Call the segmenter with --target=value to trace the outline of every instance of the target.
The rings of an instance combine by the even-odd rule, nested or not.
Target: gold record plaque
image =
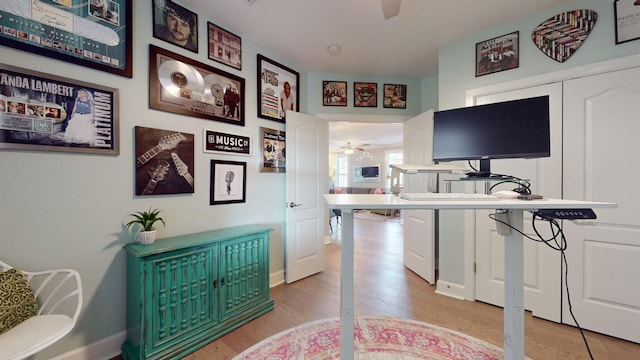
[[[150,108],[244,126],[244,79],[160,48],[150,45]]]

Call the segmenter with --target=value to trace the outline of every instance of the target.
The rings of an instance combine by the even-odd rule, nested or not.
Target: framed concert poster
[[[242,203],[246,202],[246,162],[241,162],[218,160],[211,160],[211,174],[210,197],[210,205],[228,204],[235,203]]]
[[[299,73],[258,53],[257,58],[257,76],[259,84],[258,89],[258,117],[285,123],[286,110],[298,111],[299,107]]]
[[[383,87],[383,107],[385,108],[406,109],[406,103],[407,85],[399,84],[384,84]]]
[[[153,0],[153,36],[159,39],[193,52],[198,53],[198,23],[197,14],[177,4],[170,0]]]
[[[0,63],[0,149],[32,150],[119,155],[119,107],[118,90],[100,85],[92,84],[6,65]]]
[[[347,106],[347,81],[323,81],[322,89],[323,99],[323,106]]]
[[[132,0],[83,0],[28,1],[0,0],[0,44],[28,52],[131,78],[132,72]]]
[[[239,70],[242,70],[242,53],[241,38],[238,36],[208,21],[208,58]]]
[[[286,171],[286,132],[278,130],[261,127],[260,129],[261,151],[261,159],[260,172],[273,172],[282,173]]]
[[[194,149],[194,135],[175,131],[136,126],[134,129],[136,165],[135,183],[136,195],[140,196],[194,193],[194,180],[193,176],[195,172]]]
[[[476,77],[519,67],[519,32],[517,31],[512,33],[476,43]]]
[[[377,107],[377,83],[359,82],[354,82],[354,107]]]
[[[241,126],[245,125],[245,114],[244,110],[245,98],[245,80],[237,76],[195,61],[150,44],[150,74],[149,79],[150,107],[154,109],[228,123]]]

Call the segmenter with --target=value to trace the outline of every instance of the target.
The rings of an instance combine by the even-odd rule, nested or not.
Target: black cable
[[[545,217],[533,212],[532,225],[534,231],[538,237],[537,239],[530,236],[519,230],[507,222],[497,219],[494,214],[489,214],[490,219],[503,224],[522,235],[522,236],[534,241],[543,243],[552,249],[560,252],[561,258],[565,269],[564,276],[565,290],[567,294],[567,299],[569,312],[581,335],[590,359],[594,360],[594,358],[584,332],[577,319],[573,311],[568,282],[568,263],[565,251],[567,248],[567,241],[560,225],[556,219]],[[549,224],[551,233],[551,238],[545,240],[536,227],[536,220],[544,221]],[[560,242],[558,242],[558,235],[560,238]],[[555,242],[555,246],[550,243]]]

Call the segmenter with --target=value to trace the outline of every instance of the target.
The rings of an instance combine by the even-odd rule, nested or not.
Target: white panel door
[[[435,284],[435,273],[434,210],[402,210],[404,245],[403,243],[404,265],[431,284]],[[432,164],[433,110],[430,110],[406,121],[403,125],[403,162],[407,164],[422,165]],[[404,184],[404,191],[413,192],[420,192],[433,191],[435,186],[434,176],[429,174],[405,174],[403,178]]]
[[[598,219],[591,221],[565,221],[563,226],[568,240],[567,258],[568,266],[568,283],[573,311],[581,327],[635,342],[640,342],[640,193],[637,186],[640,169],[637,162],[640,157],[638,138],[640,131],[640,67],[566,81],[564,115],[565,132],[564,141],[564,193],[566,198],[614,202],[618,204],[618,209],[596,210]],[[563,322],[575,324],[567,310],[563,314]],[[568,307],[566,296],[563,300]]]
[[[476,97],[476,105],[544,95],[550,95],[550,107],[551,157],[539,159],[513,159],[491,160],[491,172],[501,174],[506,174],[530,180],[532,192],[551,198],[562,198],[562,86],[560,82],[541,86]],[[561,322],[560,263],[560,254],[541,243],[525,240],[525,266],[524,270],[525,292],[524,296],[525,308],[532,311],[533,315],[557,322]],[[496,232],[495,222],[489,218],[490,210],[477,210],[476,218],[476,300],[503,307],[504,297],[504,237]],[[531,224],[531,213],[524,213],[525,233],[535,237]],[[518,186],[512,183],[496,185],[495,190],[510,190]],[[483,184],[478,184],[477,192],[484,192]],[[548,227],[542,225],[542,234],[548,234]]]
[[[322,271],[324,267],[324,234],[326,225],[327,205],[322,195],[328,192],[328,182],[326,177],[328,173],[328,125],[325,120],[312,116],[295,112],[287,112],[286,127],[286,148],[287,152],[286,167],[286,189],[285,260],[285,280],[287,284]]]

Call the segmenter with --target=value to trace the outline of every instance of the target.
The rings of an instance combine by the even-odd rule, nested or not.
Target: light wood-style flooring
[[[459,331],[501,347],[503,333],[502,308],[479,302],[464,301],[441,295],[435,294],[435,286],[428,284],[412,272],[404,268],[402,258],[402,224],[392,221],[355,220],[355,250],[356,314],[394,316],[422,321]],[[211,343],[184,358],[190,360],[217,360],[230,359],[249,347],[274,334],[305,322],[330,317],[339,317],[340,303],[339,292],[340,244],[339,230],[332,235],[332,243],[325,247],[325,271],[291,284],[282,284],[271,289],[271,295],[275,302],[275,309]],[[579,331],[575,328],[535,318],[526,313],[526,338],[525,351],[527,356],[534,360],[555,360],[590,359]],[[594,360],[640,360],[640,345],[596,333],[585,331]]]

